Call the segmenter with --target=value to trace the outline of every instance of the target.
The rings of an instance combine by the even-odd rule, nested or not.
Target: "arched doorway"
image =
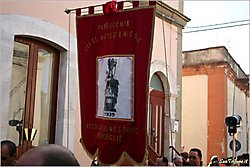
[[[148,116],[148,142],[151,147],[154,151],[156,153],[159,155],[164,155],[164,131],[165,119],[164,115],[165,107],[165,101],[164,88],[161,80],[159,76],[155,73],[152,77],[150,83],[150,87],[151,89],[150,94],[150,98]]]

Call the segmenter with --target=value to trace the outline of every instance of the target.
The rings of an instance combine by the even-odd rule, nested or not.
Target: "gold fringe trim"
[[[124,161],[125,160],[127,159],[131,164],[131,165],[136,166],[145,166],[146,161],[148,157],[148,155],[147,144],[146,144],[144,157],[143,158],[142,162],[139,162],[139,163],[134,160],[126,151],[124,151],[118,160],[118,161],[112,164],[105,164],[99,160],[101,159],[98,158],[98,154],[99,150],[98,147],[95,153],[95,154],[90,153],[85,146],[82,139],[81,140],[80,139],[81,143],[81,144],[83,148],[89,157],[93,160],[95,159],[98,160],[99,164],[102,166],[110,166],[110,165],[112,166],[121,165]]]

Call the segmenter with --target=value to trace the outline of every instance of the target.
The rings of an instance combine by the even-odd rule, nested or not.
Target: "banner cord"
[[[69,126],[70,118],[69,119],[70,115],[70,102],[69,98],[70,99],[69,95],[70,83],[69,84],[70,80],[70,59],[71,49],[70,44],[71,46],[70,42],[71,43],[70,37],[71,39],[71,32],[70,34],[71,29],[70,28],[71,21],[70,17],[71,15],[69,12],[69,24],[68,31],[69,29],[68,36],[68,52],[67,63],[68,61],[67,66],[67,71],[68,79],[67,77],[68,87],[67,92],[68,96],[67,101],[67,148],[69,148],[69,128],[70,130]]]
[[[167,81],[169,80],[168,73],[168,68],[167,53],[166,45],[165,36],[165,30],[164,25],[164,21],[162,18],[162,24],[163,36],[164,52],[165,61],[166,69],[166,73]],[[169,99],[168,104],[168,110],[169,120],[169,124],[170,132],[169,130],[170,136],[170,145],[173,146],[172,131],[172,121],[171,117],[170,104],[170,99]],[[169,86],[169,82],[167,83],[168,89],[167,91],[168,97],[170,96],[169,90],[170,92],[169,88],[170,84]],[[170,34],[170,39],[171,37],[171,32]],[[170,49],[171,51],[171,46]],[[161,8],[162,10],[162,7]]]
[[[235,92],[236,86],[235,88],[236,82],[236,81],[235,79],[234,85],[233,98],[233,104],[232,115],[236,114],[235,113],[235,108],[234,110],[235,104]]]

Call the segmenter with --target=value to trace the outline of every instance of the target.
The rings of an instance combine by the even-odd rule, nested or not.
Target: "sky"
[[[250,0],[236,0],[218,1],[213,0],[209,1],[196,1],[184,0],[184,15],[191,19],[187,24],[183,32],[183,51],[199,49],[211,47],[221,46],[225,46],[228,50],[229,53],[239,65],[246,74],[249,74],[249,19],[250,15],[249,8]],[[235,26],[233,27],[223,28],[204,31],[194,32],[190,32],[192,31],[208,29],[213,28],[224,27],[227,26]],[[223,25],[212,26],[197,28],[192,28],[192,27],[212,25],[222,23],[228,23]],[[240,24],[246,24],[248,25],[236,26]],[[233,24],[229,22],[237,22]],[[242,21],[238,22],[235,21]]]

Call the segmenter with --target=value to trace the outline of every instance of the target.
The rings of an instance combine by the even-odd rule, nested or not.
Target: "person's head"
[[[156,160],[156,166],[160,166],[162,162],[162,158],[160,157],[159,156]]]
[[[68,149],[65,147],[53,144],[45,144],[47,145],[42,145],[31,149],[24,153],[19,159],[17,163],[18,166],[79,166],[79,164],[76,158],[72,152]]]
[[[157,158],[156,161],[156,165],[159,166],[168,166],[168,160],[165,156],[161,156]]]
[[[182,152],[181,155],[183,159],[183,166],[188,166],[188,160],[189,162],[188,155],[189,157],[188,152],[184,151],[186,152]]]
[[[180,156],[176,156],[173,160],[173,162],[175,165],[176,166],[183,166],[183,158]]]
[[[219,166],[219,160],[218,156],[214,155],[216,156],[212,156],[210,160],[211,166]]]
[[[182,152],[181,155],[184,159],[185,158],[186,161],[188,161],[188,155],[189,157],[188,152],[184,151],[186,152]]]
[[[200,149],[196,148],[192,148],[189,153],[189,165],[194,166],[200,166],[202,162],[202,154]]]
[[[1,165],[6,166],[8,166],[15,165],[16,155],[16,147],[15,143],[11,142],[13,141],[8,140],[5,140],[1,141]]]
[[[164,166],[168,166],[168,159],[164,156],[163,155],[162,162],[163,167]]]

